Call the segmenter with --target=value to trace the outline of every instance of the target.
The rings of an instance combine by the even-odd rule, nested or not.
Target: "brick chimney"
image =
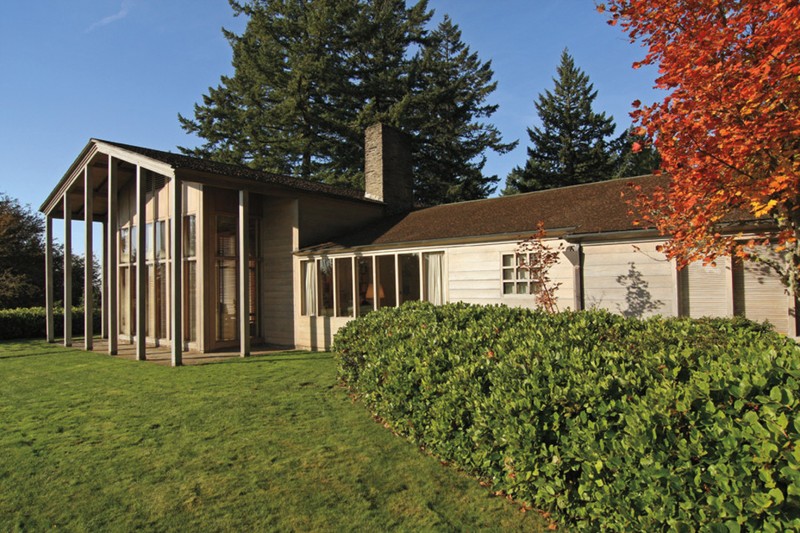
[[[384,202],[387,207],[387,213],[394,213],[412,210],[414,201],[413,186],[412,160],[409,139],[407,135],[399,130],[380,123],[376,123],[368,127],[365,132],[365,197]]]

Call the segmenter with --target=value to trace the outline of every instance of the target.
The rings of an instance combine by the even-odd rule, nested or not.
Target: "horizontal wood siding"
[[[681,286],[681,297],[682,315],[694,318],[709,316],[725,316],[729,307],[728,299],[730,295],[730,289],[726,286],[730,280],[730,263],[728,258],[720,258],[715,265],[703,265],[702,261],[694,262],[680,272]]]
[[[788,332],[789,320],[789,299],[785,288],[777,274],[765,265],[750,261],[742,263],[736,260],[734,267],[735,313],[757,322],[768,321],[774,325],[776,330],[784,334]]]
[[[459,301],[478,304],[502,304],[521,307],[536,308],[535,295],[504,295],[502,289],[502,254],[514,254],[517,246],[516,242],[470,245],[450,247],[446,249],[448,270],[447,277],[449,301]],[[562,283],[556,292],[559,309],[573,308],[574,293],[573,266],[562,253],[559,262],[550,269],[550,277],[554,283]],[[560,241],[551,241],[551,246],[556,247]]]
[[[262,326],[265,342],[272,344],[290,346],[295,345],[294,332],[293,268],[293,241],[296,201],[289,200],[264,199],[261,204],[262,213],[261,226],[261,251],[262,261],[260,302],[261,306]]]
[[[602,308],[628,316],[677,315],[675,301],[675,280],[672,263],[655,250],[656,242],[649,243],[625,244],[605,244],[587,245],[583,247],[584,301],[586,308]]]

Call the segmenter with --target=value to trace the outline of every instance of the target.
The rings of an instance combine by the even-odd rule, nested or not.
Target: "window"
[[[377,287],[373,287],[373,292],[378,301],[378,307],[394,307],[396,304],[395,264],[395,255],[376,256],[377,270]]]
[[[336,258],[335,263],[336,289],[337,301],[336,316],[343,317],[347,317],[354,316],[353,299],[353,262],[352,258]]]
[[[184,259],[183,263],[184,267],[184,313],[185,317],[184,324],[184,340],[187,342],[196,342],[197,338],[197,271],[196,248],[196,218],[194,214],[184,216],[183,221],[183,243],[182,248]]]
[[[373,270],[373,257],[357,257],[357,263],[358,267],[357,272],[358,298],[358,306],[359,316],[363,316],[374,309],[374,297],[375,297],[373,285],[374,281]]]
[[[323,316],[330,317],[334,315],[334,301],[333,278],[333,261],[329,258],[321,258],[318,262],[318,280],[319,302],[318,316]]]
[[[408,301],[426,300],[438,305],[445,303],[444,281],[444,252],[427,253],[406,253],[359,257],[322,258],[301,261],[301,314],[305,316],[332,316],[343,317],[362,316],[377,308],[394,307]]]
[[[400,254],[398,257],[399,275],[400,289],[399,293],[400,298],[399,303],[401,304],[407,301],[416,301],[420,300],[420,259],[418,254]]]
[[[531,270],[528,266],[531,260],[531,254],[502,254],[502,291],[503,295],[522,295],[537,294],[540,289],[540,284],[533,271],[533,277]]]
[[[236,234],[237,220],[234,216],[217,216],[217,237],[216,241],[217,247],[216,268],[217,290],[217,312],[216,341],[227,341],[236,340],[238,331],[237,316],[237,270],[236,266],[237,258]]]

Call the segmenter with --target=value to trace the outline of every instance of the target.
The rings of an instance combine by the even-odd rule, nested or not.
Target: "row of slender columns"
[[[108,216],[103,229],[102,335],[108,338],[108,353],[115,356],[118,351],[118,249],[117,245],[118,211],[118,176],[114,158],[108,157]],[[171,230],[170,241],[171,271],[171,359],[174,366],[182,365],[183,337],[183,286],[182,271],[183,259],[182,240],[183,204],[182,183],[174,177],[170,206]],[[136,165],[136,242],[131,244],[136,250],[136,328],[135,351],[137,360],[146,360],[146,322],[147,318],[146,293],[147,274],[146,253],[146,201],[145,174],[142,168]],[[250,252],[249,195],[248,191],[239,191],[238,211],[239,233],[238,249],[239,255],[239,294],[240,356],[247,356],[251,353],[249,314],[250,310],[249,263]],[[85,311],[85,350],[93,349],[93,203],[94,198],[89,168],[84,167],[85,259],[84,299]],[[68,191],[63,197],[64,219],[64,346],[72,346],[72,209]],[[46,252],[46,274],[47,342],[54,342],[53,299],[53,249],[52,216],[47,214],[45,228]]]

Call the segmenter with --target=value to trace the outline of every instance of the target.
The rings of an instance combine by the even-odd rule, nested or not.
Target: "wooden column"
[[[146,322],[147,318],[146,299],[147,268],[146,261],[146,195],[144,170],[137,164],[136,171],[136,213],[137,219],[136,230],[136,285],[136,360],[146,360]]]
[[[63,303],[64,307],[64,346],[68,347],[72,345],[72,258],[71,254],[72,250],[71,228],[72,216],[69,198],[69,190],[64,193],[63,203],[64,211],[64,269],[63,267],[64,281],[63,285],[64,289]]]
[[[54,283],[53,270],[53,246],[52,223],[52,217],[48,212],[45,222],[45,282],[46,304],[46,337],[48,343],[53,343],[55,338],[54,331],[53,287]]]
[[[118,259],[117,246],[118,218],[118,179],[115,161],[110,155],[108,161],[108,217],[106,227],[107,244],[106,248],[107,256],[105,257],[107,277],[106,305],[108,326],[106,332],[108,336],[108,355],[118,355],[118,318],[119,314],[118,301]]]
[[[101,221],[102,234],[100,255],[101,275],[101,338],[107,339],[108,335],[108,305],[107,260],[108,225],[106,221]]]
[[[171,358],[172,366],[180,366],[182,362],[183,334],[182,307],[183,300],[182,293],[182,199],[182,184],[176,176],[172,181],[173,185],[170,208],[171,228],[170,242],[171,246],[170,254],[171,260],[171,298],[170,302],[171,318]]]
[[[249,298],[250,294],[249,279],[249,259],[250,253],[249,244],[249,195],[248,191],[240,190],[239,195],[239,240],[238,244],[239,260],[239,307],[240,353],[242,357],[250,355],[250,334],[249,315],[250,305]]]
[[[85,233],[84,286],[84,346],[85,350],[89,351],[93,349],[93,324],[94,304],[93,299],[94,295],[93,286],[93,188],[90,177],[89,166],[84,167],[84,211]]]

